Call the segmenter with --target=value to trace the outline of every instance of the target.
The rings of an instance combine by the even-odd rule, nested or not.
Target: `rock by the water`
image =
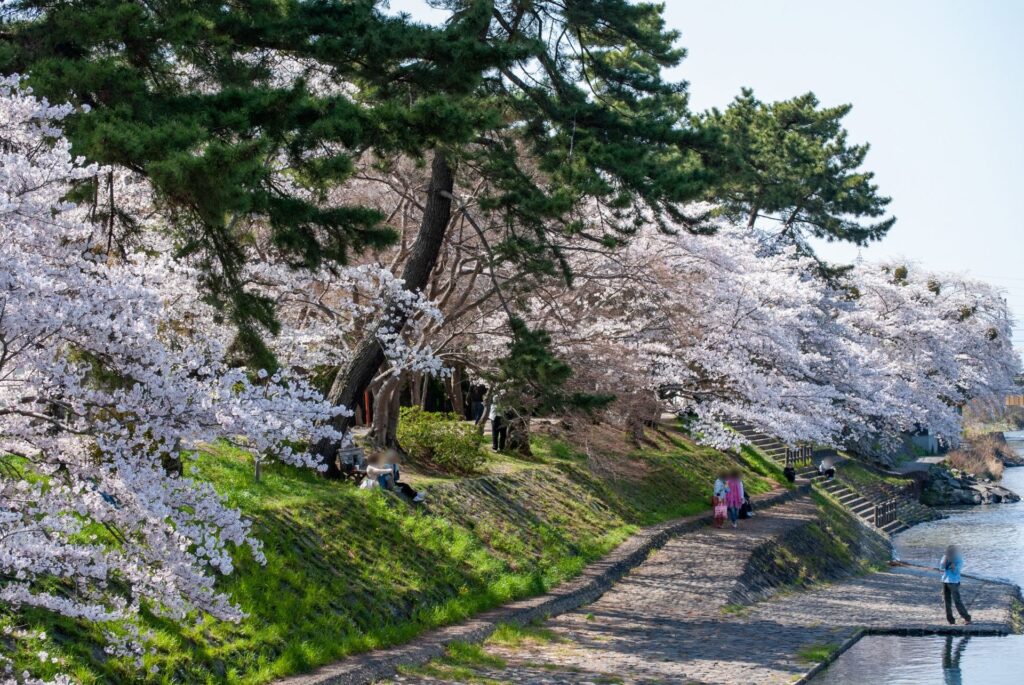
[[[991,482],[981,482],[972,475],[960,473],[955,474],[943,467],[937,466],[929,469],[928,480],[922,495],[922,502],[931,506],[974,505],[1020,501],[1020,497],[1008,489]]]

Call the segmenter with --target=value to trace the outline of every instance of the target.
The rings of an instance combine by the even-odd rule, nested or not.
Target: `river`
[[[1024,636],[966,638],[949,636],[920,637],[866,636],[813,681],[814,685],[863,685],[876,683],[890,685],[1021,685],[1024,681]],[[965,573],[987,578],[1010,581],[1024,588],[1024,502],[945,509],[948,518],[919,525],[899,534],[894,540],[895,554],[900,560],[928,566],[936,566],[946,546],[955,542],[962,550],[965,558]],[[1001,484],[1024,497],[1024,466],[1006,469]],[[1006,433],[1007,440],[1024,455],[1024,432]]]
[[[918,525],[896,536],[894,543],[896,556],[902,561],[936,567],[946,546],[954,542],[962,549],[965,560],[964,572],[972,575],[1010,581],[1024,588],[1024,500],[1016,503],[962,507],[945,510],[949,518]],[[1001,484],[1019,494],[1024,495],[1024,467],[1013,467],[1005,471]]]

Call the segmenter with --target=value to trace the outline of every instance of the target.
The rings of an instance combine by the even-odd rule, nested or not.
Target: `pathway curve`
[[[560,615],[595,601],[607,592],[628,573],[649,561],[654,551],[684,535],[706,531],[711,521],[710,511],[698,515],[672,520],[642,529],[600,560],[588,565],[579,576],[558,586],[546,594],[513,602],[477,615],[465,621],[430,631],[404,644],[356,655],[303,674],[289,677],[275,681],[276,685],[361,685],[394,675],[397,667],[403,664],[422,664],[435,657],[442,655],[448,645],[454,642],[479,642],[488,638],[497,627],[504,623],[524,624],[550,616]],[[791,490],[780,489],[752,497],[757,511],[766,512],[798,498],[806,497],[809,486],[803,485]]]
[[[766,511],[737,530],[702,528],[673,539],[592,604],[552,618],[543,625],[556,637],[552,640],[528,642],[516,648],[488,645],[487,652],[504,660],[504,668],[478,667],[457,682],[488,682],[556,685],[610,683],[793,683],[814,666],[799,655],[814,646],[843,644],[864,627],[880,629],[943,630],[937,580],[919,570],[900,568],[802,592],[787,593],[749,607],[733,604],[747,560],[759,545],[815,518],[816,508],[808,498],[802,498]],[[1006,632],[1011,626],[1010,606],[1015,587],[966,579],[963,592],[975,616],[974,630]],[[424,675],[401,675],[388,682],[412,685],[456,681]]]

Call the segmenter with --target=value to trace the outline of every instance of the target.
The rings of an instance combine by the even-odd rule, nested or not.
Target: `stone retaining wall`
[[[751,555],[730,599],[733,604],[746,605],[769,598],[780,590],[805,586],[815,583],[846,579],[870,569],[882,567],[890,561],[892,552],[891,544],[887,536],[864,523],[835,504],[818,518],[786,532],[758,546]]]

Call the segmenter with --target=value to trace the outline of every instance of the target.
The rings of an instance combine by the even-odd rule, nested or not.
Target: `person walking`
[[[727,512],[733,528],[737,528],[739,513],[744,501],[744,490],[741,478],[741,472],[737,469],[733,469],[729,474],[725,484],[727,489],[725,497],[726,498]]]
[[[712,499],[714,516],[714,526],[717,528],[722,528],[727,514],[727,508],[725,498],[728,488],[726,485],[726,475],[724,472],[717,475],[713,488],[713,495]]]
[[[939,568],[942,572],[943,596],[947,620],[951,625],[956,623],[953,613],[953,605],[955,604],[957,611],[967,625],[971,624],[971,617],[962,600],[960,590],[961,574],[964,563],[963,557],[958,547],[950,545],[947,549],[939,564]]]

